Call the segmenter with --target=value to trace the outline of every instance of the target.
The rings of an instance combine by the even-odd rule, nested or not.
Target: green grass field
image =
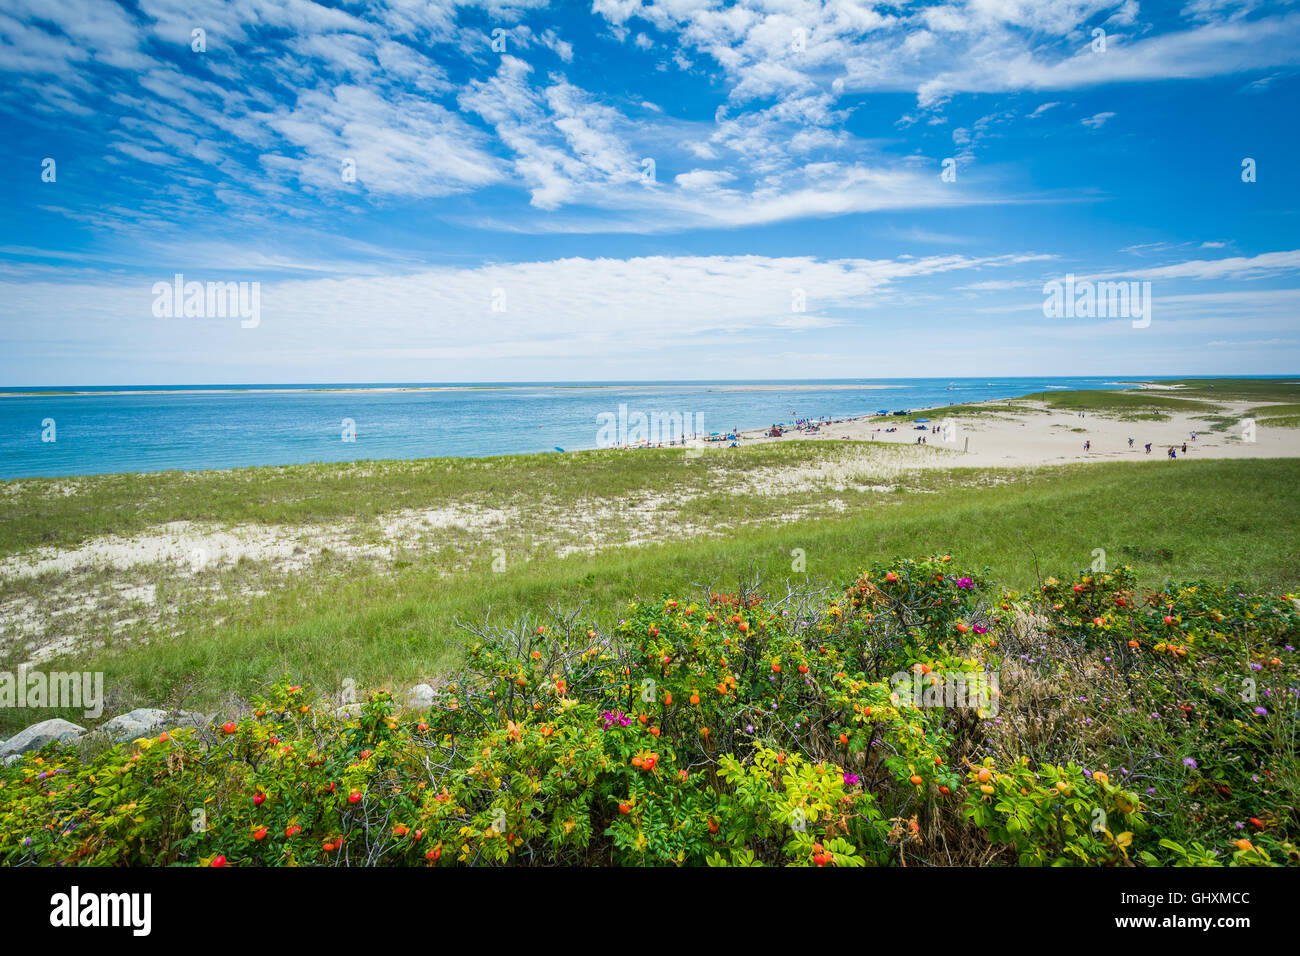
[[[403,507],[457,506],[457,501],[519,508],[511,527],[456,532],[436,551],[416,541],[383,563],[325,552],[307,569],[288,574],[249,560],[190,576],[165,566],[147,569],[161,605],[176,608],[163,627],[131,626],[94,648],[46,661],[45,668],[103,670],[109,701],[105,716],[146,705],[212,710],[289,672],[330,692],[351,677],[359,688],[408,685],[443,672],[457,660],[458,623],[584,608],[592,619],[609,625],[632,597],[669,593],[689,599],[708,589],[733,590],[739,577],[760,573],[768,582],[799,581],[837,589],[872,559],[951,551],[965,566],[989,566],[994,578],[1018,590],[1090,565],[1101,548],[1109,565],[1132,564],[1146,583],[1203,577],[1292,591],[1300,580],[1299,460],[1152,462],[1071,466],[1009,471],[962,469],[890,472],[896,447],[806,443],[755,446],[686,463],[679,452],[602,452],[480,460],[440,460],[253,469],[233,472],[75,479],[76,494],[62,493],[69,479],[10,483],[0,526],[1,555],[42,544],[74,545],[96,535],[125,534],[168,521],[208,519],[277,526],[308,522],[354,527],[361,536],[376,515]],[[781,484],[779,477],[855,454],[866,455],[889,486]],[[594,550],[560,554],[588,539],[587,524],[566,525],[554,516],[580,508],[610,533]],[[33,599],[68,580],[47,576],[4,582],[0,598]],[[109,572],[80,572],[79,587],[115,581]],[[24,723],[9,713],[0,717],[0,736]]]
[[[1127,421],[1166,421],[1170,412],[1199,412],[1212,424],[1226,402],[1239,401],[1272,403],[1251,409],[1249,413],[1261,417],[1261,423],[1279,427],[1297,427],[1300,423],[1300,383],[1281,379],[1192,379],[1161,382],[1178,389],[1165,391],[1128,388],[1113,390],[1069,390],[1032,393],[1010,401],[946,406],[915,412],[907,416],[876,416],[873,421],[911,422],[917,418],[1016,416],[1050,410],[1092,413]]]

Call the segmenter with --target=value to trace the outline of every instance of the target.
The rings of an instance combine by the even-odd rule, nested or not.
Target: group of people
[[[1174,445],[1169,446],[1167,453],[1167,457],[1172,460],[1177,458],[1179,451],[1185,455],[1188,449],[1188,444],[1185,440],[1180,446]],[[1153,443],[1149,442],[1144,445],[1145,453],[1150,454],[1153,447]],[[1084,445],[1085,452],[1091,451],[1091,440],[1085,440]],[[1130,436],[1127,441],[1130,449],[1134,448],[1135,444],[1134,438]],[[1191,441],[1197,440],[1197,434],[1194,430],[1191,434]]]
[[[819,434],[822,426],[831,424],[833,420],[829,417],[816,419],[793,417],[793,425],[785,426],[775,423],[763,434],[770,438],[781,438],[787,430],[791,430],[813,434]],[[790,415],[795,416],[793,409]]]

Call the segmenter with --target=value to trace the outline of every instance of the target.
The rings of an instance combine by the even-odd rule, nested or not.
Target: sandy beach
[[[1078,413],[1053,409],[1043,403],[1020,401],[1023,412],[1007,413],[1005,401],[972,404],[969,408],[990,407],[988,414],[967,414],[945,419],[940,412],[931,417],[923,409],[885,422],[875,415],[822,424],[817,433],[787,429],[781,438],[767,438],[767,428],[741,431],[743,444],[798,440],[853,440],[915,445],[919,435],[925,437],[927,447],[949,451],[952,455],[917,454],[915,467],[994,466],[1029,466],[1102,461],[1144,461],[1167,458],[1168,447],[1175,446],[1179,459],[1232,459],[1300,457],[1300,429],[1255,427],[1255,441],[1245,441],[1240,423],[1251,409],[1263,407],[1257,402],[1221,402],[1216,417],[1233,419],[1237,424],[1227,430],[1211,431],[1206,410],[1168,411],[1169,421],[1128,421],[1091,411],[1081,417]],[[930,418],[928,431],[915,430],[913,418]],[[687,442],[716,449],[728,447],[724,442]],[[946,433],[954,440],[944,441],[946,421],[954,426]],[[1153,444],[1149,454],[1144,450],[1147,442]]]

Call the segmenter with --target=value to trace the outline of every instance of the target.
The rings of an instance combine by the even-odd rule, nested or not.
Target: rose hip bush
[[[407,712],[384,690],[347,709],[286,680],[273,686],[236,720],[122,745],[93,756],[56,744],[0,770],[0,861],[10,865],[800,865],[1295,865],[1297,639],[1300,618],[1291,599],[1194,582],[1141,592],[1130,569],[1048,581],[1027,597],[993,589],[985,572],[960,571],[941,556],[873,565],[837,595],[801,591],[766,600],[751,586],[689,602],[672,597],[632,603],[608,632],[572,615],[496,628],[471,627],[462,670],[441,683],[430,708]],[[952,696],[971,677],[991,678],[992,692],[976,702]]]

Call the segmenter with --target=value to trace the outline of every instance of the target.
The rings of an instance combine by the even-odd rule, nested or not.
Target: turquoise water
[[[760,427],[801,418],[844,417],[1016,396],[1044,390],[1114,388],[1119,380],[1112,378],[993,378],[833,381],[739,383],[628,383],[520,384],[469,390],[368,392],[309,389],[420,387],[423,383],[357,385],[100,387],[89,394],[32,396],[11,394],[32,389],[0,389],[0,479],[177,469],[192,470],[350,460],[511,454],[597,448],[599,415],[617,415],[624,404],[633,423],[637,412],[690,415],[703,433]],[[355,441],[343,441],[345,418],[355,423]],[[843,385],[886,385],[883,389],[844,389]],[[204,392],[224,387],[249,391]]]

